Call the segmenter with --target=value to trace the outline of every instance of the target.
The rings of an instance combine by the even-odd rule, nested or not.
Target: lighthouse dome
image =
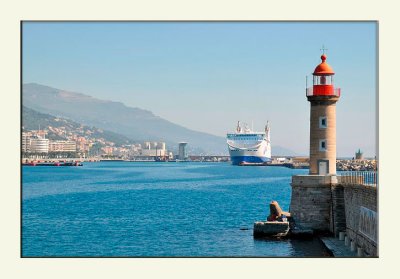
[[[328,75],[333,75],[335,74],[332,68],[331,67],[326,61],[327,56],[324,53],[321,57],[322,62],[315,68],[313,75],[317,76]]]

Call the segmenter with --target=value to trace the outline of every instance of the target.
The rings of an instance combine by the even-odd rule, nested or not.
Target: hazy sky
[[[98,98],[122,102],[129,106],[146,109],[161,117],[191,129],[222,136],[233,130],[238,120],[249,123],[254,122],[254,128],[260,130],[270,120],[272,144],[282,146],[307,155],[309,144],[309,123],[310,105],[305,96],[305,76],[310,75],[320,60],[322,44],[327,48],[327,61],[335,71],[335,85],[342,88],[342,95],[337,105],[337,155],[352,157],[359,147],[366,156],[374,156],[376,152],[376,104],[377,100],[376,83],[376,24],[371,22],[339,22],[333,23],[311,22],[220,22],[196,23],[192,22],[170,23],[163,22],[97,23],[23,23],[23,83],[34,82],[53,87],[86,94]]]

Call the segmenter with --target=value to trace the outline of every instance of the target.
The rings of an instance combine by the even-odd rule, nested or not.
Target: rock
[[[262,222],[255,222],[254,224],[253,235],[254,237],[273,236],[278,237],[285,236],[288,234],[289,230],[289,222],[269,221],[263,222],[265,221],[260,221]]]

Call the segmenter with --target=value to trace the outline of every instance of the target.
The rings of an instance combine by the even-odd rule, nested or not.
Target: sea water
[[[292,175],[307,173],[307,170],[295,170],[282,167],[267,167],[263,166],[247,167],[233,166],[227,163],[183,162],[86,162],[82,167],[57,167],[23,166],[22,174],[22,256],[27,257],[317,257],[328,256],[319,240],[300,240],[254,239],[252,228],[255,221],[266,220],[269,210],[269,203],[273,200],[278,201],[283,210],[289,211],[291,192],[290,182]]]

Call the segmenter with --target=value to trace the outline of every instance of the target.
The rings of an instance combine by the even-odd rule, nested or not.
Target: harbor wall
[[[345,208],[346,228],[346,235],[355,242],[357,246],[362,248],[365,253],[369,256],[378,256],[377,239],[378,233],[377,198],[377,187],[369,186],[355,184],[353,185],[349,184],[347,185],[343,185],[344,191]]]
[[[331,231],[334,235],[335,237],[339,237],[339,232],[344,232],[346,229],[346,222],[345,207],[344,186],[341,184],[333,184],[331,185],[332,205],[332,219],[331,217],[332,223],[330,227],[331,227]]]
[[[354,183],[350,184],[340,183],[340,177],[333,176],[303,175],[303,176],[292,176],[292,194],[290,208],[290,212],[297,229],[313,230],[316,234],[329,233],[337,237],[340,232],[345,232],[351,241],[355,242],[355,245],[363,250],[366,256],[378,257],[377,240],[378,231],[377,198],[377,190],[376,186],[368,186]]]
[[[290,212],[297,227],[303,229],[310,229],[319,232],[331,232],[331,226],[332,210],[331,206],[332,202],[331,188],[331,184],[335,182],[336,176],[303,175],[293,176],[291,185],[292,187],[292,192],[290,208]]]

